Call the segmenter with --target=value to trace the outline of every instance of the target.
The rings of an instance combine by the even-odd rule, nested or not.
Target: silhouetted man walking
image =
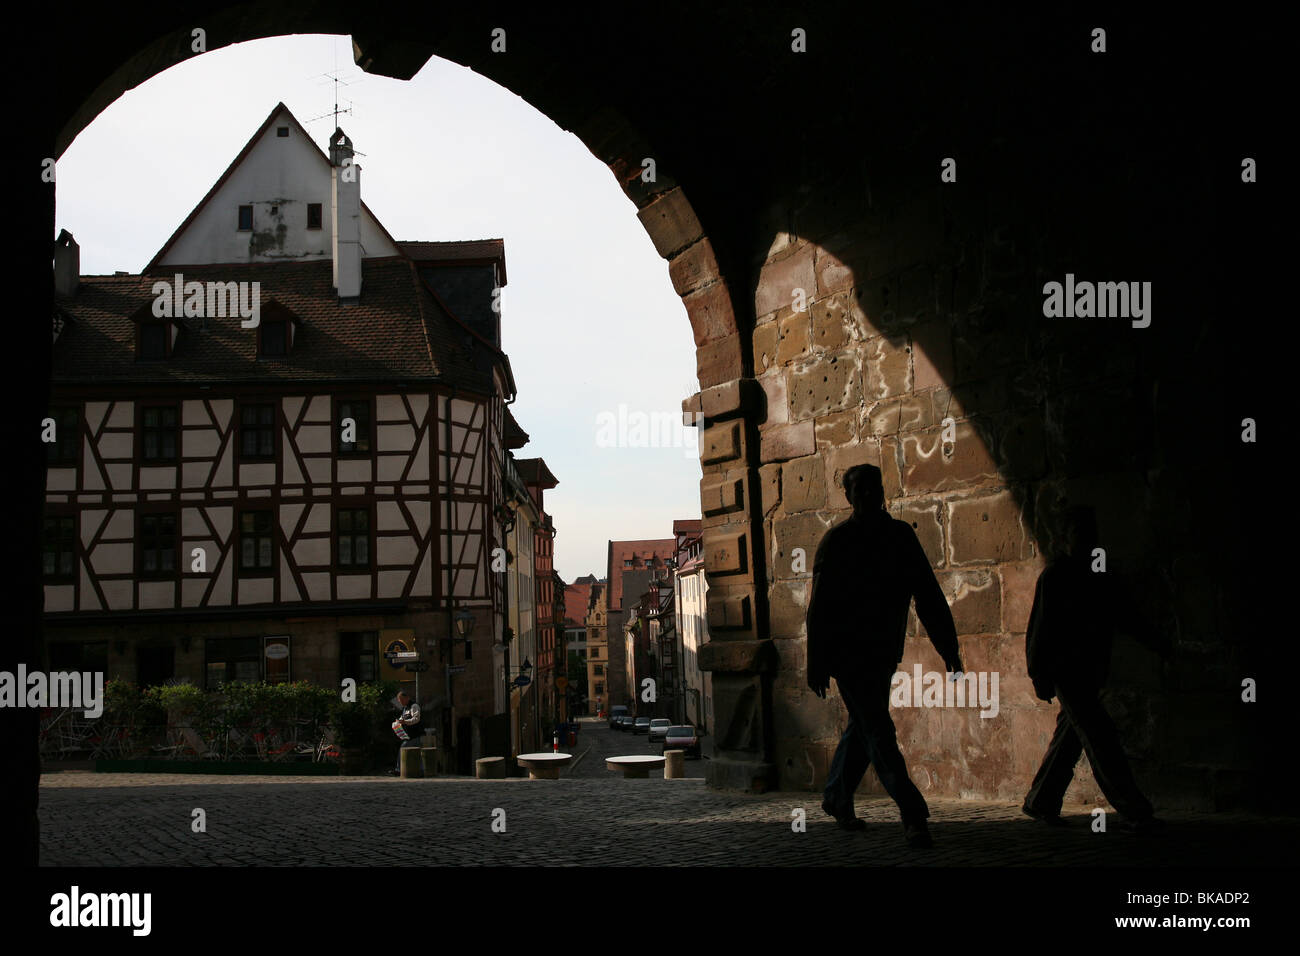
[[[927,558],[911,527],[885,512],[881,470],[868,464],[851,467],[842,478],[845,493],[854,510],[852,517],[828,531],[817,550],[807,619],[808,685],[823,698],[833,676],[850,718],[832,760],[822,806],[845,829],[865,829],[865,822],[855,817],[853,795],[872,762],[882,783],[899,807],[908,845],[923,847],[931,845],[927,826],[928,806],[909,776],[889,711],[889,692],[897,663],[902,660],[909,605],[915,597],[917,614],[950,672],[962,669],[952,614]]]
[[[1163,823],[1154,817],[1152,806],[1137,787],[1115,727],[1099,698],[1107,678],[1114,631],[1119,628],[1138,635],[1140,620],[1121,582],[1108,572],[1091,570],[1098,539],[1095,516],[1091,508],[1075,507],[1067,514],[1066,555],[1043,571],[1038,580],[1026,635],[1027,670],[1038,698],[1047,702],[1058,696],[1061,706],[1053,737],[1022,808],[1026,814],[1055,826],[1065,825],[1059,814],[1079,756],[1086,751],[1099,787],[1129,827],[1140,832],[1158,829]]]

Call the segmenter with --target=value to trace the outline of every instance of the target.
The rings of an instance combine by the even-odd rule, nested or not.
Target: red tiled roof
[[[528,485],[537,485],[547,490],[551,489],[557,486],[559,482],[549,470],[542,458],[534,458],[530,459],[515,459],[516,468],[523,482]]]
[[[512,449],[521,448],[529,442],[529,436],[519,425],[508,405],[505,409],[505,418],[503,428],[503,441],[507,448]]]
[[[608,557],[609,600],[607,606],[610,611],[621,610],[624,560],[640,558],[646,564],[655,557],[665,560],[673,556],[676,549],[676,538],[656,539],[609,542]]]
[[[586,617],[592,589],[592,583],[574,583],[566,586],[564,593],[565,607],[565,624],[569,627],[581,626],[584,622]]]
[[[182,327],[171,355],[164,361],[137,362],[135,347],[135,316],[151,316],[154,282],[172,280],[172,269],[143,275],[83,276],[76,294],[59,300],[59,307],[71,320],[54,346],[53,381],[68,384],[88,381],[129,383],[353,381],[438,380],[483,393],[492,392],[491,376],[473,366],[464,334],[420,284],[414,264],[406,258],[362,259],[363,281],[359,302],[341,305],[333,287],[331,260],[191,266],[183,270],[185,281],[259,281],[262,310],[273,302],[300,319],[289,354],[278,358],[258,358],[256,329],[242,329],[239,317],[177,320]]]

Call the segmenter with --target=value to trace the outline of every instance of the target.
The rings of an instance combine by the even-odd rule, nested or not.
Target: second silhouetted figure
[[[827,531],[816,553],[807,619],[808,685],[823,697],[833,675],[850,719],[834,755],[826,783],[823,807],[845,829],[860,829],[866,825],[854,815],[853,796],[871,762],[884,787],[899,807],[908,844],[929,847],[927,803],[909,776],[889,711],[889,693],[897,663],[902,660],[909,606],[914,597],[918,616],[950,672],[962,670],[953,616],[929,562],[912,528],[885,512],[881,470],[868,464],[851,467],[843,477],[845,493],[854,510],[851,518]]]
[[[1142,833],[1162,826],[1135,782],[1116,728],[1099,699],[1108,675],[1114,631],[1120,628],[1156,644],[1157,650],[1166,650],[1143,622],[1124,583],[1116,575],[1092,567],[1098,537],[1094,510],[1082,506],[1069,509],[1066,526],[1066,554],[1046,569],[1038,579],[1026,636],[1027,670],[1039,700],[1060,699],[1055,732],[1023,806],[1024,813],[1053,825],[1064,825],[1059,813],[1079,757],[1086,751],[1098,785],[1125,824]]]

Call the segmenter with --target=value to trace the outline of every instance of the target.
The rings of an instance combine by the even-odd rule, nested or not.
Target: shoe
[[[1032,809],[1027,803],[1021,807],[1023,813],[1052,827],[1067,827],[1070,825],[1059,814],[1051,813],[1053,814],[1045,813]]]
[[[842,829],[850,831],[860,831],[866,829],[866,822],[851,813],[846,815],[835,813],[829,804],[823,800],[822,807],[823,811],[835,819],[837,826]]]
[[[905,825],[904,832],[905,839],[909,847],[918,849],[931,848],[933,844],[926,823],[922,821],[909,825]]]

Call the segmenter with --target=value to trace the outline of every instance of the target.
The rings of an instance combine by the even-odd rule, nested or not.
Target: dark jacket
[[[808,682],[820,695],[829,685],[829,677],[891,670],[903,657],[909,605],[915,599],[918,617],[945,663],[957,660],[959,653],[956,631],[951,612],[929,562],[912,528],[906,522],[895,520],[883,510],[861,519],[855,516],[829,530],[820,543],[814,560],[812,589],[807,616]]]
[[[1102,688],[1108,676],[1115,631],[1122,630],[1144,639],[1151,636],[1122,577],[1115,572],[1092,572],[1089,559],[1068,557],[1056,561],[1041,573],[1037,582],[1026,634],[1026,654],[1028,674],[1040,698],[1049,699],[1056,684],[1063,681],[1083,687]]]

